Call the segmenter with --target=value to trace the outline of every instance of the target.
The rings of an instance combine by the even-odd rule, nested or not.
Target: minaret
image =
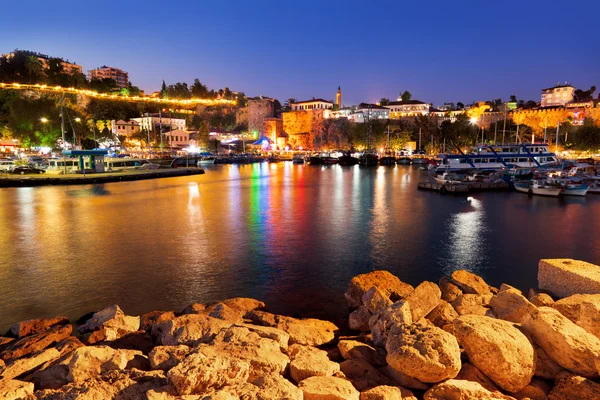
[[[341,109],[342,107],[342,95],[340,86],[338,86],[338,89],[336,95],[336,103],[338,107],[338,109]]]

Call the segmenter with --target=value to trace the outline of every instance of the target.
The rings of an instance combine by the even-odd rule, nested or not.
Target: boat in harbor
[[[427,164],[430,162],[429,161],[426,157],[426,152],[423,150],[415,150],[411,158],[411,163],[414,165],[422,165]]]
[[[538,180],[534,179],[526,182],[515,182],[514,187],[517,191],[533,195],[557,197],[562,193],[563,189],[560,185],[551,184],[543,180]]]
[[[359,159],[358,158],[351,155],[350,152],[346,151],[341,151],[341,155],[338,158],[338,164],[341,166],[353,166],[358,164],[359,163]]]
[[[535,144],[482,145],[475,148],[468,153],[465,153],[458,149],[459,154],[440,154],[441,163],[437,168],[438,173],[451,170],[472,169],[482,168],[487,169],[499,169],[543,167],[557,165],[558,159],[554,153],[549,152],[547,143],[543,143]]]
[[[303,154],[294,154],[293,158],[292,159],[293,164],[304,164],[305,162],[305,155]]]
[[[377,166],[379,162],[379,157],[377,153],[371,150],[372,151],[366,151],[361,154],[359,158],[359,165],[364,166]]]
[[[215,164],[216,156],[209,155],[211,156],[203,156],[197,161],[197,165],[199,166],[206,165]]]

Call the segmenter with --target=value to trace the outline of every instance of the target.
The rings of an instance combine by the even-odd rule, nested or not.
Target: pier
[[[467,193],[475,191],[488,191],[509,190],[509,185],[504,181],[499,181],[497,182],[467,182],[456,184],[452,184],[448,183],[444,184],[427,182],[420,182],[418,185],[418,189],[423,190],[430,190],[437,191],[443,194],[448,193]]]

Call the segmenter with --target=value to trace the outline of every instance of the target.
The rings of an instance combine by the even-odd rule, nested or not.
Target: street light
[[[43,117],[39,120],[43,123],[47,123],[48,121],[48,119],[44,117]]]
[[[81,118],[78,117],[76,118],[75,119],[76,122],[81,122]]]

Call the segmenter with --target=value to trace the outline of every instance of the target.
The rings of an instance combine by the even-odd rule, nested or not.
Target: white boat
[[[575,196],[585,196],[587,193],[590,187],[588,185],[582,184],[568,184],[563,190],[562,195]]]
[[[215,163],[216,156],[202,156],[197,162],[197,166],[213,164]]]
[[[482,145],[472,149],[469,153],[460,152],[460,154],[440,154],[441,163],[437,169],[438,172],[448,171],[462,169],[506,169],[518,167],[523,168],[527,168],[549,166],[557,163],[558,159],[554,153],[549,152],[547,143],[541,144],[529,144],[489,145]]]
[[[559,186],[550,184],[544,181],[540,180],[532,180],[529,182],[515,182],[514,185],[515,189],[520,192],[536,195],[558,197],[564,189]]]
[[[466,180],[466,176],[465,174],[461,174],[457,172],[444,172],[443,174],[439,175],[432,175],[432,177],[435,181],[436,183],[443,184],[457,184],[462,183]]]

